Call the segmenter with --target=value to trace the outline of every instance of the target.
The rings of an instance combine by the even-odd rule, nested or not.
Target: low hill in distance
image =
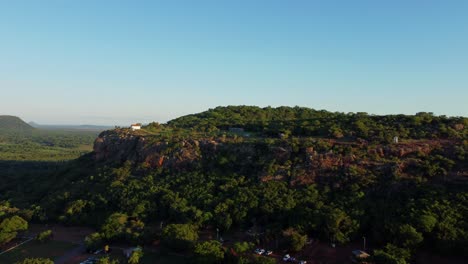
[[[78,131],[101,131],[108,130],[114,128],[113,126],[92,125],[86,125],[88,124],[82,125],[55,125],[43,124],[39,124],[35,122],[29,122],[30,125],[35,128],[51,130],[57,130]]]
[[[46,161],[50,162],[74,159],[82,155],[91,151],[94,140],[99,133],[104,130],[110,127],[92,126],[87,125],[83,126],[47,126],[39,125],[33,122],[28,124],[18,117],[2,115],[0,118],[0,161],[8,161],[9,164],[13,161]]]
[[[35,129],[30,125],[28,124],[18,117],[14,116],[6,115],[0,115],[0,131],[5,132],[11,132],[15,133],[30,132]]]

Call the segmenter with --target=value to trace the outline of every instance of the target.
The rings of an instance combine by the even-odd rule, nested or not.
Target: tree
[[[342,138],[344,136],[343,133],[343,132],[339,126],[335,125],[334,125],[332,126],[331,126],[329,130],[329,134],[335,138]]]
[[[36,240],[38,240],[40,242],[44,242],[49,241],[52,237],[52,232],[51,230],[48,230],[44,231],[40,233],[36,236]]]
[[[93,233],[85,237],[85,244],[88,251],[94,251],[102,247],[104,243],[103,242],[102,237],[100,233]]]
[[[7,218],[3,220],[0,224],[0,245],[4,244],[12,240],[17,237],[17,232],[26,230],[28,227],[28,223],[22,218],[18,216],[12,216],[11,218]]]
[[[254,247],[254,245],[253,243],[244,241],[245,242],[238,242],[234,243],[233,248],[237,253],[242,253],[246,252],[250,250]]]
[[[110,259],[107,255],[107,257],[104,257],[97,260],[96,264],[119,264],[119,261],[118,260],[114,260]]]
[[[374,251],[374,259],[376,263],[377,264],[406,264],[411,255],[409,251],[410,250],[399,248],[391,244],[387,244],[383,249],[379,249]]]
[[[331,240],[341,243],[345,243],[349,241],[351,234],[355,232],[358,228],[357,222],[350,217],[342,210],[338,208],[326,207],[322,212],[325,223],[325,227],[329,234]]]
[[[199,263],[208,263],[206,264],[215,263],[221,263],[224,257],[224,251],[220,242],[215,240],[210,240],[208,241],[202,242],[195,245],[194,252],[196,258],[196,262]]]
[[[119,213],[115,213],[109,216],[109,217],[104,224],[101,229],[101,235],[107,239],[111,239],[115,238],[119,236],[124,232],[128,217],[126,214]]]
[[[414,247],[418,244],[423,241],[423,237],[421,233],[417,232],[415,228],[410,225],[406,224],[399,227],[397,235],[397,240],[402,246],[406,248],[410,248]]]
[[[15,263],[16,264],[54,264],[54,263],[51,259],[45,258],[27,258],[23,260]]]
[[[141,248],[137,248],[139,249],[133,251],[128,260],[128,264],[138,264],[140,260],[143,256],[143,250]]]
[[[101,229],[101,234],[105,239],[110,240],[127,240],[136,241],[140,238],[142,231],[144,227],[144,223],[136,219],[133,219],[122,213],[115,213],[110,215],[104,224]]]
[[[433,216],[428,214],[426,214],[419,216],[419,218],[417,220],[417,225],[418,229],[419,229],[425,233],[430,233],[434,228],[437,223],[437,219]]]
[[[168,224],[163,230],[161,240],[162,244],[166,246],[175,250],[185,250],[193,247],[194,243],[198,238],[198,234],[196,229],[193,225],[187,224]]]
[[[231,211],[228,204],[226,203],[219,203],[216,207],[214,213],[215,217],[214,218],[218,227],[219,227],[223,230],[229,230],[232,224],[232,218],[229,212]]]
[[[287,246],[290,250],[296,251],[300,251],[305,245],[307,240],[307,236],[306,235],[302,235],[300,234],[292,228],[286,229],[288,230],[283,231],[283,236],[284,236],[286,240]]]

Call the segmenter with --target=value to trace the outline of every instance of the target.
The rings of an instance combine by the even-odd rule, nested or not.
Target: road
[[[54,263],[57,264],[64,264],[68,261],[72,259],[77,256],[82,255],[86,248],[83,244],[81,244],[67,252],[63,255],[55,260]]]

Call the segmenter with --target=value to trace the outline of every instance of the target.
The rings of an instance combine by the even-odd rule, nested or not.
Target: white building
[[[132,124],[130,128],[133,130],[131,131],[140,130],[141,128],[141,124],[137,123],[138,124]]]

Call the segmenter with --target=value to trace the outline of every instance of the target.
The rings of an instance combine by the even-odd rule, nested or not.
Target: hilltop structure
[[[135,123],[137,124],[132,124],[130,128],[133,130],[131,131],[140,130],[141,128],[141,124],[139,123]]]

